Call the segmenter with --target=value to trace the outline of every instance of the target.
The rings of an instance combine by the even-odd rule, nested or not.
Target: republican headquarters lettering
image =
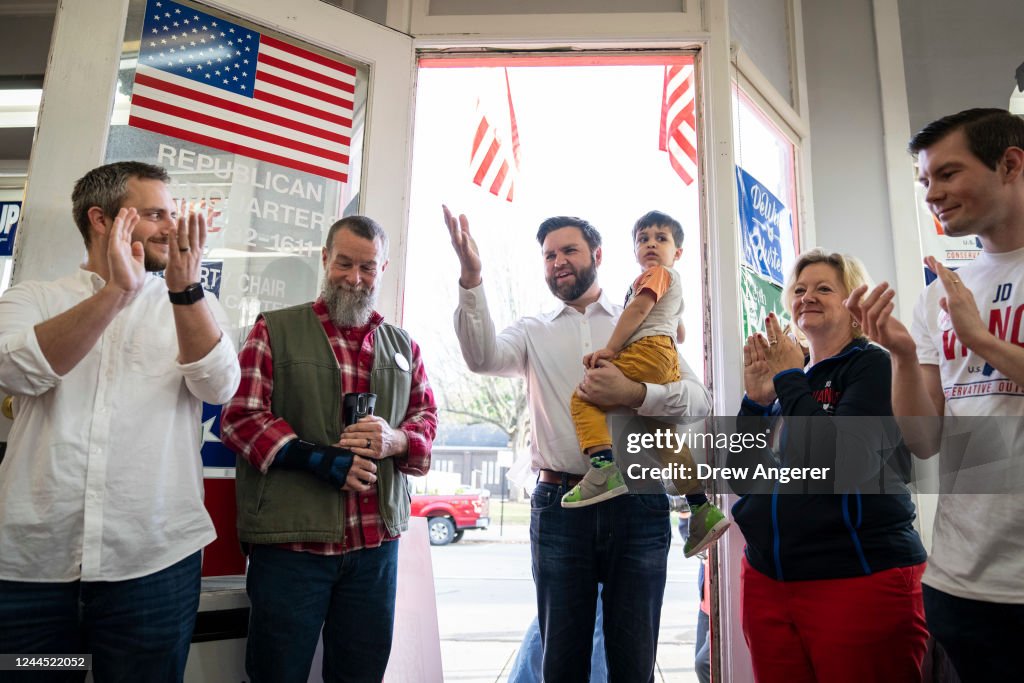
[[[205,154],[167,144],[159,144],[157,163],[167,168],[200,173],[209,173],[220,179],[268,190],[289,197],[297,197],[323,206],[325,192],[324,183],[302,178],[296,178],[277,171],[261,171],[244,163],[227,161]],[[340,217],[290,203],[253,196],[248,202],[247,211],[257,219],[287,224],[321,233]],[[185,184],[178,186],[185,196],[196,196],[217,205],[225,201],[226,195],[219,188],[208,185],[191,186]],[[261,240],[251,233],[246,242],[257,247],[257,242],[267,243],[270,239]],[[290,245],[271,245],[285,247]]]

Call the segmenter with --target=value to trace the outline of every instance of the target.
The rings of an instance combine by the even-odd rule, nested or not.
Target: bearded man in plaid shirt
[[[239,536],[248,553],[247,592],[252,603],[245,665],[252,683],[306,681],[319,635],[323,631],[323,681],[379,681],[383,676],[391,649],[397,573],[398,536],[408,527],[409,503],[406,475],[424,475],[429,470],[431,446],[436,429],[436,407],[417,346],[403,329],[387,324],[374,308],[380,276],[387,266],[388,237],[373,219],[350,215],[331,226],[321,255],[325,272],[321,295],[315,302],[261,315],[240,353],[242,384],[222,416],[222,440],[238,454],[237,485]],[[344,427],[342,406],[344,393],[376,393],[375,413]]]

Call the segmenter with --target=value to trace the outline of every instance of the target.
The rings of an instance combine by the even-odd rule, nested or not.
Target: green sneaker
[[[691,516],[689,522],[689,534],[684,546],[684,555],[688,558],[692,557],[711,545],[728,529],[731,523],[719,508],[710,502],[706,502],[691,511]]]
[[[581,481],[563,496],[561,504],[563,508],[575,508],[593,505],[629,492],[621,474],[614,462],[594,459],[591,467]]]

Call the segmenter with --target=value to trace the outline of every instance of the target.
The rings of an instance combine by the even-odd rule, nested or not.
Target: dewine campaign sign
[[[744,260],[755,272],[781,286],[784,282],[782,238],[784,232],[788,237],[792,232],[792,218],[790,210],[762,184],[740,167],[736,166],[739,208]]]

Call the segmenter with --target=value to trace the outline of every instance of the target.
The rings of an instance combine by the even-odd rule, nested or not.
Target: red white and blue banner
[[[780,286],[784,284],[782,235],[792,235],[792,216],[790,210],[768,189],[740,167],[736,165],[736,172],[740,222],[744,262],[756,273]]]
[[[130,126],[344,182],[348,180],[356,70],[352,66],[229,21],[168,0],[148,0],[129,114]]]

